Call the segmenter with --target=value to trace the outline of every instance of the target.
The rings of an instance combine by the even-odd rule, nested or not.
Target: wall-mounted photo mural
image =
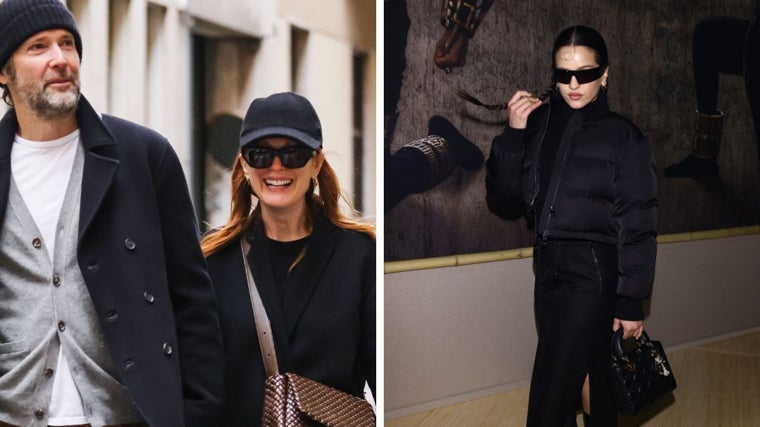
[[[555,35],[572,24],[586,25],[597,29],[606,39],[609,56],[606,96],[611,110],[633,121],[651,143],[658,173],[659,235],[760,224],[760,24],[756,24],[760,3],[756,0],[635,1],[549,0],[538,2],[515,2],[503,0],[385,1],[385,261],[389,261],[491,251],[532,246],[534,238],[524,216],[505,219],[492,212],[486,199],[486,165],[492,142],[507,126],[508,110],[503,107],[519,89],[537,96],[552,90],[552,45]],[[452,19],[471,20],[462,26],[449,25]]]

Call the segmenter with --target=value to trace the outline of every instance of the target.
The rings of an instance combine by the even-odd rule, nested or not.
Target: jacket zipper
[[[544,203],[542,211],[535,226],[540,227],[541,225],[540,221],[543,216],[544,211],[549,210],[543,230],[541,233],[541,240],[546,241],[549,236],[549,228],[552,218],[555,214],[555,204],[562,177],[562,175],[574,136],[576,135],[582,126],[583,119],[579,112],[574,112],[570,118],[560,141],[559,149],[562,150],[562,158],[558,169],[555,163],[554,168],[557,174],[556,177],[552,176],[549,181],[549,187],[547,190],[547,197]],[[551,199],[549,197],[549,192],[552,188],[554,183]]]
[[[543,233],[542,234],[542,239],[545,240],[548,238],[549,228],[552,218],[555,214],[555,204],[556,198],[562,177],[562,173],[564,169],[567,157],[569,150],[569,145],[570,141],[567,141],[559,169],[557,171],[558,174],[551,200],[548,206],[549,210],[549,214],[547,218]],[[544,209],[546,209],[546,201],[545,203]]]
[[[548,111],[543,130],[541,136],[539,140],[539,144],[537,148],[537,155],[535,159],[536,161],[534,177],[534,193],[530,203],[529,208],[533,209],[535,206],[535,202],[538,196],[539,190],[539,158],[541,151],[542,146],[548,127],[551,115],[551,107],[549,103],[548,107]],[[540,216],[541,212],[538,212],[538,217],[536,221],[536,226],[540,225],[539,224]]]

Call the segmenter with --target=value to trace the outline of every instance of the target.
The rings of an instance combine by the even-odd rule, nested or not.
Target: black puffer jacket
[[[610,111],[604,94],[586,108],[574,111],[562,136],[541,212],[535,212],[539,190],[539,152],[550,121],[552,104],[563,101],[557,92],[551,94],[551,101],[532,113],[525,130],[506,128],[504,133],[494,138],[487,164],[486,190],[489,209],[503,217],[514,217],[516,212],[527,212],[529,223],[536,228],[537,239],[577,239],[619,245],[619,265],[618,294],[640,307],[640,301],[650,296],[656,253],[657,205],[657,181],[654,160],[648,140],[632,122]],[[636,317],[639,309],[625,309],[619,305],[625,318]]]

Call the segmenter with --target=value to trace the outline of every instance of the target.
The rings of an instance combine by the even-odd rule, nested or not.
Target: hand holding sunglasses
[[[290,169],[296,169],[304,167],[309,160],[316,155],[317,151],[307,147],[298,146],[275,149],[258,146],[247,146],[242,149],[242,155],[245,161],[252,167],[258,169],[264,169],[272,166],[275,157],[278,157],[283,167]]]

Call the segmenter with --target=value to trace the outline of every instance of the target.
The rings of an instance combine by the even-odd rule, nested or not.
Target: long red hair
[[[218,230],[204,237],[201,242],[201,247],[205,256],[209,256],[239,237],[250,225],[254,221],[261,218],[258,208],[254,207],[252,189],[245,178],[242,162],[242,157],[238,155],[233,166],[231,179],[232,195],[230,215],[226,224]],[[311,189],[307,193],[307,206],[311,222],[319,209],[330,222],[343,229],[365,233],[376,239],[374,225],[363,223],[353,220],[342,213],[339,203],[342,197],[350,207],[350,204],[341,193],[337,175],[325,158],[317,177],[319,190],[318,194]]]

